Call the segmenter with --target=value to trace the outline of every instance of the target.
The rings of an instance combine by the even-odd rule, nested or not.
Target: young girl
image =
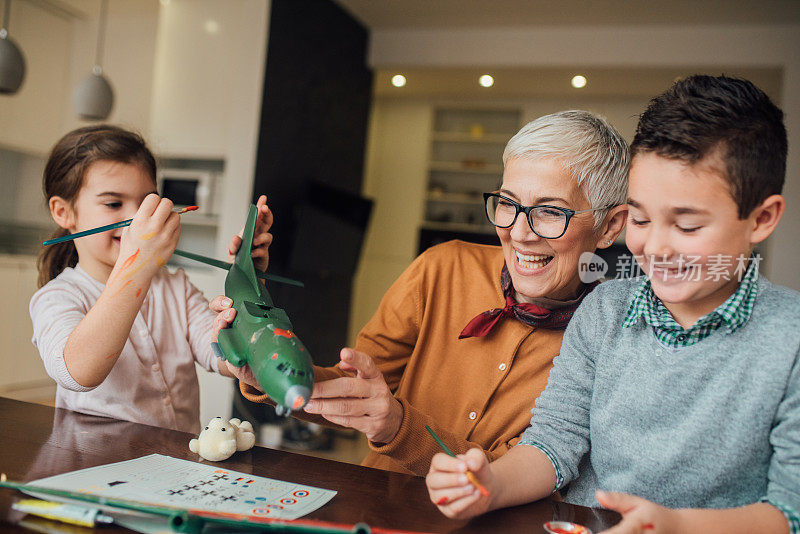
[[[56,407],[197,433],[199,429],[199,390],[194,361],[208,370],[232,377],[226,365],[221,366],[211,347],[211,332],[215,314],[209,310],[207,301],[180,270],[174,273],[162,268],[175,249],[180,235],[180,216],[172,210],[172,202],[156,195],[156,161],[140,136],[117,127],[104,125],[80,128],[65,135],[53,148],[45,168],[43,188],[51,214],[59,228],[56,237],[132,218],[130,227],[101,233],[43,248],[39,261],[39,290],[29,303],[34,330],[33,342],[39,350],[48,374],[57,382]],[[272,216],[262,195],[258,202],[259,216],[253,255],[260,269],[266,268]],[[228,251],[235,252],[242,240],[235,236]]]

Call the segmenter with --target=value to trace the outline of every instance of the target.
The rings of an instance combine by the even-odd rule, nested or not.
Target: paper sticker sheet
[[[81,470],[33,481],[33,485],[138,501],[142,503],[282,519],[297,519],[321,507],[336,495],[335,491],[266,478],[157,454],[135,459]]]

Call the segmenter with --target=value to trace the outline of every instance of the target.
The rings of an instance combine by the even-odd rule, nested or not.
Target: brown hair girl
[[[47,203],[54,197],[60,197],[74,207],[74,203],[83,184],[85,175],[91,165],[100,161],[110,161],[141,166],[151,177],[155,185],[156,179],[156,164],[155,159],[141,136],[116,126],[108,125],[95,125],[74,130],[68,133],[58,141],[51,151],[43,174],[43,191]],[[44,247],[39,255],[38,264],[39,273],[38,284],[40,288],[60,274],[65,268],[77,266],[78,256],[74,243],[70,240],[62,243]],[[56,238],[69,234],[66,229],[60,228],[50,238]]]

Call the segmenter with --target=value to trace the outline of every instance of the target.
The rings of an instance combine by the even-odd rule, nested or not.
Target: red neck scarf
[[[595,282],[586,285],[583,293],[576,303],[552,310],[547,309],[532,303],[517,303],[514,297],[515,292],[512,283],[510,273],[504,264],[501,273],[501,284],[506,302],[505,308],[496,308],[483,312],[471,320],[459,335],[459,339],[486,336],[504,317],[513,317],[526,324],[537,328],[556,329],[561,329],[565,328],[582,300],[599,282]]]

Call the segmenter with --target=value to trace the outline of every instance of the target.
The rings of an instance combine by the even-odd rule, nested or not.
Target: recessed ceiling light
[[[581,75],[577,75],[573,77],[571,81],[571,85],[575,88],[582,88],[586,86],[587,82],[587,78]]]
[[[402,87],[406,85],[406,77],[400,74],[399,74],[392,76],[391,82],[393,86],[398,87]]]
[[[210,19],[204,23],[204,28],[206,32],[213,35],[219,33],[220,27],[219,23],[216,20]]]
[[[479,77],[479,84],[483,87],[487,88],[493,86],[494,82],[494,78],[491,75],[485,74]]]

